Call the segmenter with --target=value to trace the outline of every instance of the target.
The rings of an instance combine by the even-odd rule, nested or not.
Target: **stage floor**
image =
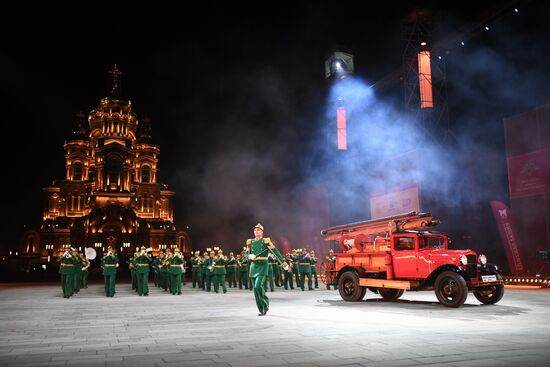
[[[397,302],[386,302],[369,291],[365,302],[347,303],[341,300],[337,292],[318,289],[311,291],[286,291],[281,288],[269,293],[271,306],[267,316],[259,317],[251,291],[230,288],[227,294],[208,293],[185,285],[181,296],[175,296],[151,286],[149,297],[140,297],[131,291],[128,283],[118,284],[115,298],[104,298],[102,284],[94,283],[70,299],[63,299],[60,284],[0,284],[0,366],[51,366],[55,365],[130,366],[396,366],[545,366],[550,358],[550,290],[507,288],[503,300],[494,306],[480,305],[471,292],[464,306],[458,309],[450,309],[439,305],[433,292],[408,292]]]

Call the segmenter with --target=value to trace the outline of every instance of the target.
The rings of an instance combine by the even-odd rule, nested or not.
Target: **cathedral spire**
[[[77,120],[75,125],[75,129],[73,133],[76,136],[80,138],[86,138],[88,137],[88,133],[86,128],[85,119],[85,115],[81,110],[77,115],[76,113]]]
[[[109,96],[112,97],[118,97],[120,96],[121,88],[121,78],[122,73],[119,69],[117,65],[118,64],[114,64],[112,69],[108,72],[111,76],[111,87],[109,92]]]
[[[139,125],[138,134],[138,138],[140,142],[147,142],[151,140],[151,119],[147,117],[143,117],[145,118],[142,118]]]

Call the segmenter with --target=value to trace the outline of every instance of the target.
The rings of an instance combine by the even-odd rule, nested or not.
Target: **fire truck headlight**
[[[463,254],[461,254],[459,258],[460,263],[463,265],[467,265],[468,261],[466,256]]]
[[[487,263],[487,259],[485,255],[484,254],[480,254],[478,257],[478,260],[480,264],[485,265]]]

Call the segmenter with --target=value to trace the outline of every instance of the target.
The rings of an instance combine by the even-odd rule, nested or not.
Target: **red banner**
[[[529,196],[542,194],[550,192],[550,148],[516,156],[508,157],[508,170],[510,191],[510,195],[512,199]]]
[[[517,228],[512,216],[510,209],[504,204],[498,201],[491,201],[490,204],[492,208],[495,219],[497,223],[504,247],[511,273],[515,275],[524,273],[525,270],[523,257],[521,251],[521,244],[517,234]]]

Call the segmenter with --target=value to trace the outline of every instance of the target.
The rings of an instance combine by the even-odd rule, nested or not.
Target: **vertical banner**
[[[510,270],[513,275],[521,274],[525,272],[524,262],[521,250],[521,244],[517,234],[517,229],[510,210],[506,205],[498,201],[491,201],[490,204],[501,235]]]

